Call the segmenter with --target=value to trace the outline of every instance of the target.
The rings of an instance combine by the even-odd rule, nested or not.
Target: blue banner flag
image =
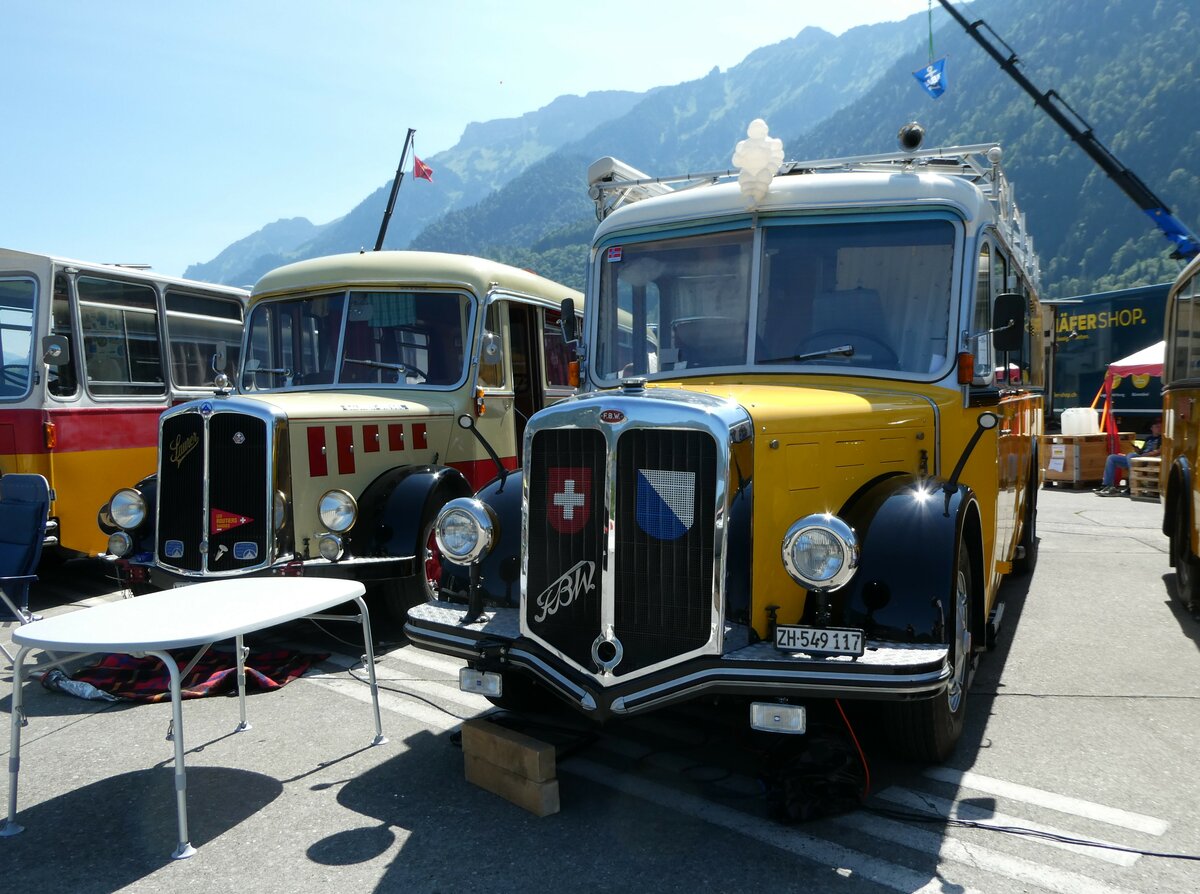
[[[932,98],[938,98],[945,90],[944,70],[946,58],[943,58],[931,63],[926,67],[912,74],[919,81]]]

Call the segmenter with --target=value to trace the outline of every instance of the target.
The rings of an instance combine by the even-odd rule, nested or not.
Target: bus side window
[[[990,333],[992,312],[991,251],[989,244],[984,243],[980,251],[976,284],[976,292],[970,331],[972,335],[972,343],[970,349],[974,355],[974,381],[976,385],[992,383],[995,374],[992,356],[992,337]]]
[[[76,372],[78,339],[75,334],[72,316],[67,277],[60,273],[55,276],[52,303],[52,317],[50,334],[64,337],[71,346],[71,361],[65,365],[48,367],[48,391],[52,396],[64,398],[75,396],[78,389],[78,378]]]
[[[485,320],[485,339],[483,345],[483,355],[479,361],[479,385],[486,388],[503,388],[507,383],[506,366],[503,348],[503,328],[504,322],[500,302],[494,301],[488,305]],[[496,356],[489,356],[489,342],[497,340],[499,352]]]

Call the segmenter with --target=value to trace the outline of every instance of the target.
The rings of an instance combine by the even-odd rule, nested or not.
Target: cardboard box
[[[1045,481],[1062,482],[1078,485],[1101,482],[1109,450],[1107,434],[1090,434],[1086,435],[1049,435],[1040,452]],[[1120,432],[1120,452],[1129,453],[1135,449],[1133,432]]]

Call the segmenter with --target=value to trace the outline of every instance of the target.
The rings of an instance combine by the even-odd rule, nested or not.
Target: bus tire
[[[1197,596],[1200,585],[1200,565],[1190,548],[1191,521],[1186,502],[1180,498],[1175,513],[1175,522],[1170,540],[1170,550],[1176,572],[1176,587],[1177,595],[1182,604],[1191,612],[1200,611],[1200,601]]]
[[[965,542],[960,542],[954,594],[954,624],[951,641],[952,676],[945,691],[932,698],[915,701],[890,703],[888,707],[890,738],[895,749],[904,757],[924,763],[940,763],[950,756],[962,734],[967,702],[967,692],[971,681],[974,659],[971,629],[972,579],[970,556]]]
[[[441,558],[433,534],[436,514],[424,525],[420,542],[425,545],[417,557],[417,571],[413,576],[389,580],[373,587],[373,603],[379,614],[385,629],[402,628],[407,620],[407,613],[410,608],[437,598],[441,572]]]

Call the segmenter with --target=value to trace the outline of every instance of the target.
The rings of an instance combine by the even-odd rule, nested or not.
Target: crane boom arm
[[[1191,258],[1200,254],[1200,241],[1171,211],[1140,178],[1120,162],[1095,135],[1090,125],[1054,91],[1041,91],[1018,69],[1018,55],[981,19],[971,24],[948,0],[938,1],[964,29],[1035,102],[1082,149],[1098,164],[1102,171],[1146,213],[1175,248],[1174,257]],[[981,25],[1008,51],[1007,56],[981,32]]]

